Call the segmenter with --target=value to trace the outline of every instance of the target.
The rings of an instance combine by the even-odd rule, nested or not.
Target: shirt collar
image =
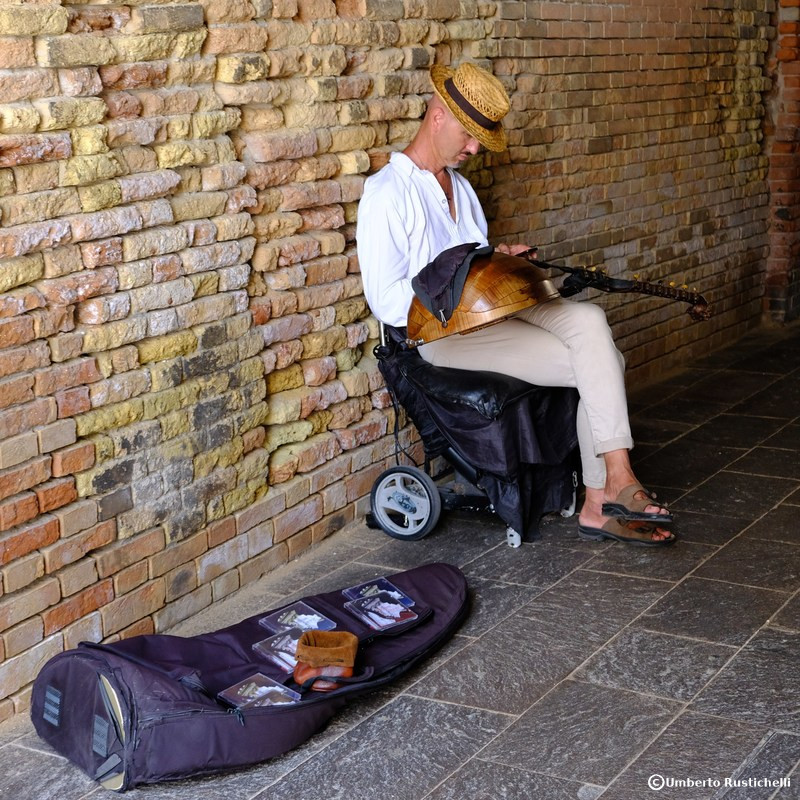
[[[397,151],[390,154],[390,161],[394,167],[409,175],[417,168],[415,163],[406,155],[401,152]]]

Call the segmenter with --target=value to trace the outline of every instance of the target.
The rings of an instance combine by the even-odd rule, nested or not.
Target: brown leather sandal
[[[644,524],[638,521],[621,521],[614,519],[610,519],[600,528],[586,526],[579,524],[579,536],[584,539],[598,541],[609,539],[633,545],[649,547],[659,547],[672,545],[678,537],[670,531],[667,537],[653,540],[652,535],[656,530],[656,526],[649,524]]]
[[[620,491],[613,503],[604,503],[602,507],[602,515],[614,518],[631,521],[655,522],[664,525],[672,523],[673,517],[667,507],[657,501],[655,494],[650,493],[639,484],[632,484]],[[667,512],[666,514],[657,512],[647,512],[643,510],[648,506],[655,506],[659,509]]]

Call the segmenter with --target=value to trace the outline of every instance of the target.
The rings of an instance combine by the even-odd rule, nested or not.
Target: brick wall
[[[768,220],[767,158],[762,151],[763,95],[771,86],[765,71],[766,50],[773,35],[775,0],[695,0],[691,2],[500,2],[492,46],[494,69],[515,90],[511,154],[493,169],[494,184],[484,193],[495,217],[494,230],[510,240],[525,236],[550,260],[562,258],[569,264],[605,265],[612,276],[690,285],[711,301],[716,315],[711,322],[693,326],[680,304],[626,294],[601,297],[631,373],[639,381],[655,378],[677,364],[684,364],[736,338],[757,320],[761,309]]]
[[[767,261],[764,309],[772,319],[790,321],[800,316],[800,216],[797,211],[800,204],[800,152],[798,148],[800,123],[800,0],[779,0],[777,18],[778,35],[773,44],[768,64],[769,72],[773,77],[774,87],[768,98],[770,113],[765,125],[769,158],[770,218],[770,253]]]
[[[718,312],[711,322],[692,326],[678,304],[625,294],[592,298],[606,306],[633,375],[645,380],[712,350],[759,321],[768,238],[767,161],[761,146],[766,53],[774,0],[698,0],[684,3],[488,2],[481,0],[132,0],[102,3],[0,0],[0,720],[27,707],[31,681],[44,660],[78,642],[162,631],[284,562],[362,513],[373,480],[391,462],[393,411],[371,354],[377,330],[362,297],[354,244],[356,209],[365,177],[413,135],[428,92],[427,66],[469,58],[492,66],[513,94],[509,154],[477,157],[468,174],[484,197],[496,238],[539,244],[545,258],[604,265],[614,274],[689,283],[706,293]]]

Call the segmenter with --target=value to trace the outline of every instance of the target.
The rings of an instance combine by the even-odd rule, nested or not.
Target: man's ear
[[[441,130],[441,129],[447,113],[440,103],[435,103],[430,110],[430,119],[435,131]]]

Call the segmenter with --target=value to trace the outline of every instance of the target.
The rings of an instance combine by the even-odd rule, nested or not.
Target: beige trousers
[[[590,488],[604,488],[606,472],[602,454],[619,449],[630,449],[633,445],[628,417],[624,378],[624,359],[615,345],[603,309],[590,303],[556,299],[535,305],[502,322],[465,335],[454,335],[420,346],[419,351],[424,360],[438,366],[475,370],[486,370],[510,375],[541,386],[577,387],[580,396],[577,415],[577,429],[584,485]]]

